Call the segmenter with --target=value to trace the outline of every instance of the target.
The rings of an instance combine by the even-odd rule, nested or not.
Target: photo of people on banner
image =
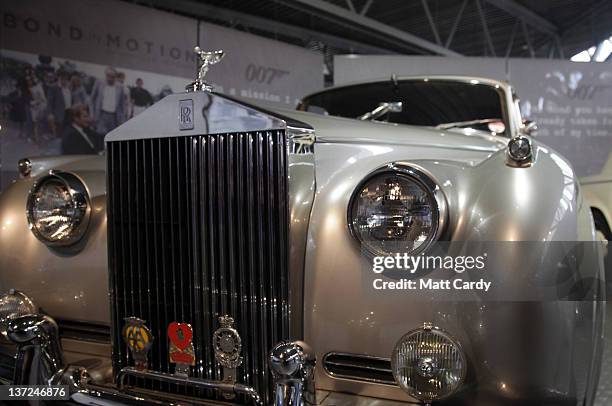
[[[105,67],[42,55],[36,56],[35,62],[12,57],[3,52],[2,57],[3,68],[0,78],[0,116],[3,127],[1,143],[4,157],[15,154],[28,155],[73,154],[99,154],[104,148],[104,136],[122,123],[139,114],[158,100],[179,89],[172,89],[179,83],[184,84],[184,79],[133,71],[126,71],[110,66]],[[155,76],[156,83],[145,83],[145,76]],[[165,83],[161,83],[158,78],[167,79]]]

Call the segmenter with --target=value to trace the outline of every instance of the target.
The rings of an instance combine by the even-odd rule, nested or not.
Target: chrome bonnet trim
[[[283,130],[288,126],[285,120],[263,110],[215,93],[199,92],[178,93],[167,96],[137,116],[126,122],[106,135],[105,142],[128,140],[177,137],[255,131]],[[183,119],[186,113],[182,110],[188,105],[190,125],[185,127]]]

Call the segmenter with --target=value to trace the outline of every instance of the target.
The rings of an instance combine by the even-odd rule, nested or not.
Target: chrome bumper
[[[153,404],[167,404],[176,403],[176,395],[161,392],[141,390],[125,386],[125,378],[131,376],[169,383],[187,385],[195,388],[218,391],[230,399],[236,395],[245,395],[254,405],[262,405],[261,395],[253,388],[239,383],[223,382],[126,367],[119,371],[116,386],[107,386],[94,383],[85,368],[66,365],[56,322],[48,316],[36,314],[14,318],[9,324],[7,336],[17,347],[17,353],[13,383],[17,385],[68,385],[72,401],[83,404],[92,404],[103,400],[113,403],[130,403],[139,402]],[[287,405],[295,406],[316,405],[316,398],[314,380],[315,358],[310,348],[304,342],[282,342],[275,346],[270,353],[270,365],[274,378],[274,405],[280,406]],[[204,399],[188,398],[189,402],[197,404],[211,404],[216,402]]]

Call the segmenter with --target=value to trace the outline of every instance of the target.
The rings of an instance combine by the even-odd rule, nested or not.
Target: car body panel
[[[572,321],[576,306],[568,302],[532,304],[473,302],[459,303],[447,302],[425,303],[391,295],[384,297],[371,294],[360,275],[362,254],[354,239],[347,231],[346,213],[351,193],[363,177],[386,163],[405,161],[424,169],[439,181],[453,211],[448,226],[453,232],[449,238],[454,241],[551,241],[560,240],[592,241],[594,236],[589,213],[577,199],[575,178],[567,162],[553,153],[540,151],[536,165],[530,168],[518,169],[505,166],[501,151],[479,165],[470,165],[475,157],[453,150],[453,161],[439,161],[440,151],[415,148],[374,148],[370,145],[338,144],[317,144],[317,195],[311,219],[307,260],[305,291],[313,293],[305,298],[305,339],[316,349],[319,360],[328,352],[344,352],[389,358],[395,344],[402,335],[426,322],[431,322],[466,343],[469,358],[481,365],[497,365],[499,369],[478,368],[478,373],[494,375],[509,387],[526,386],[529,380],[557,390],[569,388],[570,375],[556,375],[557,381],[543,381],[551,377],[544,373],[554,363],[569,374],[573,372],[573,354],[562,357],[562,341],[570,341],[578,322],[588,324],[588,320]],[[319,369],[318,382],[322,389],[358,393],[368,396],[380,396],[381,391],[394,399],[407,399],[406,395],[397,388],[331,378]],[[535,328],[539,337],[537,353],[549,358],[535,358],[518,339],[522,330]],[[562,199],[568,200],[567,211],[550,212],[547,208],[556,205]],[[544,369],[524,367],[527,358]],[[518,330],[514,336],[506,327],[513,324]],[[537,171],[547,175],[533,177],[529,174]],[[389,309],[403,309],[400,313]]]
[[[33,172],[33,176],[17,180],[0,195],[0,280],[0,289],[6,291],[12,288],[28,292],[44,311],[59,318],[108,323],[110,307],[108,303],[108,279],[106,245],[106,189],[105,158],[100,156],[81,156],[68,160],[62,160],[62,164],[54,166],[55,171],[66,171],[78,174],[88,189],[92,206],[91,218],[86,237],[73,248],[50,248],[36,238],[29,229],[26,214],[26,203],[29,192],[36,180],[46,175],[49,170]],[[57,163],[58,159],[51,157],[48,162]],[[39,158],[34,161],[44,162],[44,158]]]

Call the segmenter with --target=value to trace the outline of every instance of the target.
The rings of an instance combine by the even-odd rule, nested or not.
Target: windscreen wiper
[[[445,123],[440,124],[433,127],[436,129],[447,129],[461,127],[478,124],[486,124],[494,122],[498,122],[502,120],[490,118],[488,119],[484,119],[464,121]]]
[[[378,105],[375,109],[360,116],[356,118],[363,121],[368,120],[374,120],[390,112],[394,113],[398,113],[402,111],[402,101],[398,102],[383,102]]]

